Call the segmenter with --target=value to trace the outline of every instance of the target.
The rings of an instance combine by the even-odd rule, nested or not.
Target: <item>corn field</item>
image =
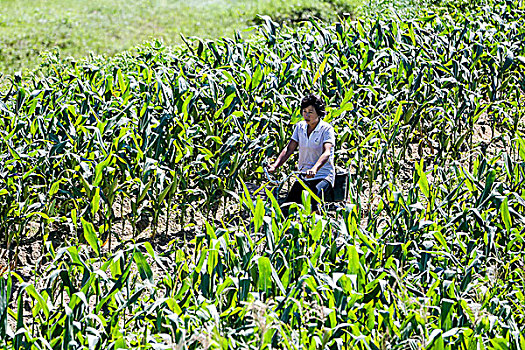
[[[312,20],[293,28],[283,27],[263,15],[256,39],[246,40],[239,36],[212,41],[186,37],[184,47],[167,47],[157,40],[112,58],[92,57],[79,61],[48,55],[43,62],[43,73],[24,78],[14,75],[0,100],[0,349],[419,349],[525,349],[525,2],[492,0],[464,12],[444,9],[424,13],[414,19],[345,19],[333,24]],[[350,170],[349,200],[317,219],[305,204],[286,217],[265,184],[261,165],[285,146],[300,115],[299,102],[306,90],[318,93],[327,101],[327,117],[336,131],[336,165]],[[28,242],[39,242],[38,260],[21,273],[18,254]],[[259,183],[267,196],[251,196],[246,186],[248,182]],[[183,236],[173,232],[173,226],[193,233]],[[162,245],[152,243],[159,236],[167,241]]]

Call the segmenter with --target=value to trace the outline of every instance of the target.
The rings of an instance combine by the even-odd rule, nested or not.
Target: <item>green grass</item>
[[[168,45],[181,43],[180,34],[205,38],[215,38],[223,36],[232,36],[236,30],[243,30],[253,25],[253,21],[257,14],[268,14],[281,20],[300,20],[312,14],[327,19],[335,19],[338,13],[350,11],[360,5],[363,0],[292,0],[288,1],[280,0],[185,0],[117,0],[113,1],[97,0],[90,1],[68,0],[0,0],[0,73],[11,74],[17,71],[36,68],[40,62],[40,53],[49,50],[59,49],[61,56],[83,57],[90,53],[110,55],[132,48],[146,40],[161,39]]]

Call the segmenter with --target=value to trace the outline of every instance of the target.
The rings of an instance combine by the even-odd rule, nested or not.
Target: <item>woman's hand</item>
[[[306,178],[311,178],[315,177],[316,173],[317,173],[317,169],[313,168],[312,168],[308,170],[307,170],[305,174]]]
[[[275,172],[277,168],[273,163],[272,165],[268,165],[267,168],[268,172],[271,173]]]

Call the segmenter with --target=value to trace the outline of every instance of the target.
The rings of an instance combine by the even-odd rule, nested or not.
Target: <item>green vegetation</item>
[[[523,105],[525,89],[525,3],[493,0],[479,7],[466,7],[459,13],[449,7],[411,19],[349,19],[333,24],[312,20],[290,30],[263,16],[255,39],[190,40],[175,49],[156,41],[108,59],[62,60],[48,54],[40,76],[16,77],[0,99],[0,238],[8,253],[0,282],[0,348],[98,349],[151,348],[211,349],[420,349],[525,349],[525,138]],[[347,204],[317,220],[301,205],[293,215],[284,216],[274,199],[252,198],[244,183],[261,180],[260,164],[284,145],[299,117],[298,99],[306,89],[320,93],[329,104],[327,118],[337,131],[337,164],[351,169],[350,196]],[[33,240],[39,241],[40,257],[30,273],[11,268],[24,245]],[[171,218],[185,229],[180,235],[169,234]],[[149,228],[141,233],[139,222],[149,221]]]
[[[180,33],[186,36],[196,36],[204,38],[232,37],[236,30],[243,30],[254,25],[253,21],[257,14],[269,14],[284,21],[306,19],[308,15],[313,14],[326,19],[336,19],[339,12],[350,11],[360,4],[360,0],[334,0],[328,1],[306,0],[255,0],[211,1],[147,0],[115,1],[95,0],[91,1],[65,0],[1,0],[0,23],[0,72],[11,74],[19,70],[36,68],[41,61],[40,52],[58,49],[63,57],[72,55],[77,58],[87,56],[91,51],[95,54],[112,55],[132,48],[145,40],[162,39],[167,45],[181,43]]]

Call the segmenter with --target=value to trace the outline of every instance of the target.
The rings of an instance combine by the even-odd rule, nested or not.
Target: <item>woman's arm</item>
[[[297,148],[298,144],[298,142],[292,139],[284,149],[282,150],[277,159],[273,164],[268,167],[268,170],[270,173],[273,172],[279,167],[286,162],[293,153]]]
[[[329,160],[331,154],[331,150],[333,146],[332,143],[326,142],[323,145],[323,152],[317,161],[312,168],[306,171],[306,177],[309,178],[313,178],[321,167]]]

